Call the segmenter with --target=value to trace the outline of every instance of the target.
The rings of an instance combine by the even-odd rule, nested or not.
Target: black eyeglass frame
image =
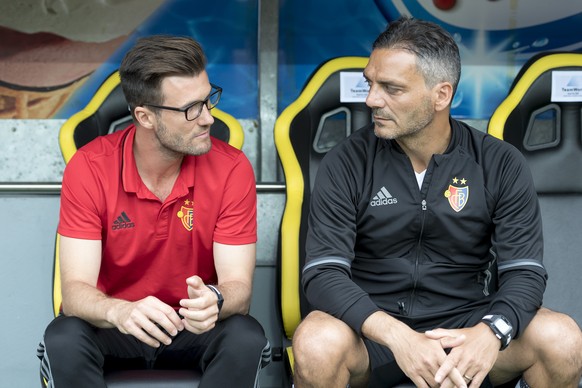
[[[154,108],[175,111],[184,113],[185,119],[188,121],[193,121],[197,119],[202,113],[203,107],[206,106],[209,111],[218,105],[223,89],[220,87],[211,83],[210,84],[213,89],[206,99],[198,101],[195,101],[182,108],[172,107],[145,103],[141,106],[146,106]],[[196,104],[200,104],[200,108],[197,113],[193,118],[188,118],[188,112],[191,108],[195,106]],[[217,94],[218,92],[218,96],[216,101],[213,105],[209,105],[211,98]]]

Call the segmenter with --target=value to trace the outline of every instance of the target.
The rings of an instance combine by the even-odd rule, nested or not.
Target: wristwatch
[[[512,338],[513,328],[510,322],[504,316],[500,315],[487,315],[482,318],[482,322],[486,323],[491,329],[499,340],[501,341],[501,345],[500,349],[501,351],[507,348]]]
[[[219,312],[221,311],[224,301],[223,295],[221,293],[218,289],[218,288],[212,285],[207,285],[207,287],[215,293],[218,299],[217,302],[217,304]]]

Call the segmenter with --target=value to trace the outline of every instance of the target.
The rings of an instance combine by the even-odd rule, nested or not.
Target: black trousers
[[[41,357],[41,373],[55,388],[86,387],[105,388],[104,371],[120,369],[191,369],[201,371],[202,377],[199,387],[253,387],[257,384],[259,371],[269,360],[264,358],[270,357],[270,345],[260,324],[251,316],[236,315],[218,322],[215,328],[208,332],[197,335],[184,330],[174,337],[170,345],[153,348],[143,343],[132,336],[123,334],[116,329],[100,329],[78,318],[61,315],[53,320],[46,329],[43,342],[40,348],[44,348]]]

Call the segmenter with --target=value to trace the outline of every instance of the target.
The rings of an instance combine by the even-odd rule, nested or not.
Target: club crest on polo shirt
[[[453,184],[450,184],[448,188],[444,193],[444,197],[448,199],[449,204],[455,212],[460,212],[464,208],[468,201],[469,195],[469,187],[465,178],[457,179],[459,178],[455,177],[451,180]]]
[[[187,231],[192,231],[193,227],[193,201],[186,199],[180,209],[177,213],[177,217],[181,218],[182,224]]]

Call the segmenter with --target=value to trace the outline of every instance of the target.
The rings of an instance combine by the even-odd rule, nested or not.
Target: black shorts
[[[397,364],[391,351],[386,347],[364,337],[364,342],[369,355],[371,373],[368,387],[372,388],[377,387],[381,387],[386,388],[404,382],[409,381]],[[440,319],[414,320],[407,320],[404,322],[417,332],[422,332],[437,328],[454,329],[467,327],[471,327],[479,323],[482,317],[487,314],[488,306],[483,307],[466,312],[450,317],[445,320]],[[487,378],[482,385],[482,387],[493,387]]]

